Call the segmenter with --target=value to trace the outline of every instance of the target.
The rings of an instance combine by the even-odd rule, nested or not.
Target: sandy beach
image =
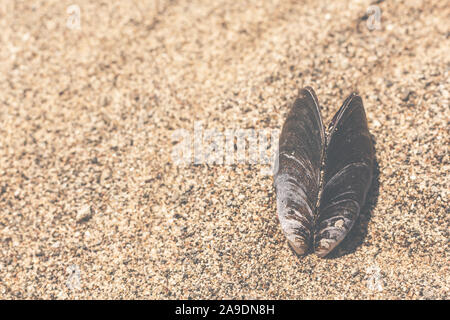
[[[449,132],[450,8],[447,1],[256,1],[156,0],[134,1],[17,1],[0,0],[0,215],[0,299],[449,299]],[[269,163],[253,157],[248,149],[241,158],[232,152],[241,149],[234,143],[226,145],[226,132],[269,134],[280,130],[299,89],[306,86],[314,87],[326,125],[352,90],[361,94],[376,149],[377,168],[367,203],[351,233],[331,256],[323,259],[313,254],[297,257],[289,247],[278,222],[275,195]],[[225,144],[207,152],[209,132]],[[205,154],[216,156],[216,161],[208,162]]]

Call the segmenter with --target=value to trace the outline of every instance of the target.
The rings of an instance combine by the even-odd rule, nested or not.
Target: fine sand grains
[[[322,299],[326,298],[449,299],[448,245],[449,135],[449,7],[446,1],[386,1],[375,4],[382,14],[379,26],[373,14],[367,14],[371,1],[186,1],[129,1],[5,1],[0,1],[0,211],[0,298],[109,298],[173,299],[178,298],[227,298]],[[272,177],[264,173],[265,166],[247,160],[232,164],[176,164],[172,156],[182,132],[194,139],[196,124],[221,133],[234,129],[279,130],[299,88],[311,85],[319,96],[324,123],[328,123],[346,96],[356,89],[363,98],[370,130],[376,142],[377,170],[368,203],[351,234],[329,260],[310,255],[300,259],[290,250],[278,223]]]

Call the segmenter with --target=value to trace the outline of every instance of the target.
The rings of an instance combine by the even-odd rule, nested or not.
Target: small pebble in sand
[[[86,205],[84,206],[78,210],[76,218],[76,221],[79,223],[85,222],[89,220],[92,217],[93,211],[92,207],[90,205]]]

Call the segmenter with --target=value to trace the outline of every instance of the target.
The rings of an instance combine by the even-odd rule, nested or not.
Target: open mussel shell
[[[299,254],[306,254],[311,248],[318,255],[322,257],[331,252],[345,237],[354,224],[364,203],[372,178],[374,158],[374,150],[368,129],[366,117],[361,98],[355,94],[350,95],[332,120],[328,143],[325,142],[325,135],[317,98],[312,88],[308,87],[301,90],[287,117],[281,133],[274,178],[277,200],[277,212],[282,229],[293,249]]]

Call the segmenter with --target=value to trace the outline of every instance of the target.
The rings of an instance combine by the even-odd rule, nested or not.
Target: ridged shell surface
[[[275,175],[275,184],[277,199],[277,208],[279,220],[283,231],[294,250],[299,254],[306,253],[313,238],[314,223],[317,197],[319,191],[321,162],[324,143],[324,130],[320,115],[316,96],[311,88],[306,88],[301,90],[294,104],[287,117],[280,136],[278,158]]]
[[[349,96],[334,117],[330,125],[329,137],[327,142],[316,96],[312,88],[308,87],[301,90],[290,111],[283,126],[280,138],[274,180],[277,199],[277,211],[281,227],[289,243],[298,254],[305,254],[312,248],[318,256],[323,257],[332,251],[346,236],[354,224],[365,201],[372,179],[374,159],[374,150],[361,97],[354,93]]]

